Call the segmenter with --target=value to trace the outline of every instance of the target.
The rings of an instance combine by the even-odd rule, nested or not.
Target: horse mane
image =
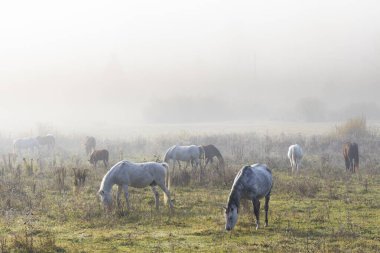
[[[166,152],[164,156],[164,162],[167,163],[168,162],[170,158],[169,159],[169,155],[175,146],[176,145],[172,146],[166,151]]]
[[[126,163],[128,162],[126,161],[121,161],[116,164],[109,170],[107,172],[103,177],[101,182],[99,192],[103,190],[104,191],[106,181],[114,172],[114,171],[118,169]],[[106,186],[111,188],[109,189],[112,189],[112,185],[110,186]]]
[[[238,213],[239,211],[240,204],[241,192],[244,186],[243,185],[241,182],[243,177],[251,167],[252,166],[247,165],[238,173],[237,178],[232,187],[228,202],[228,208],[231,204],[235,204],[235,206],[237,207]]]

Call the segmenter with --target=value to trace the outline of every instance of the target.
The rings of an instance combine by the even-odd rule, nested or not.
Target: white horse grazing
[[[293,174],[295,169],[298,174],[298,169],[300,165],[303,154],[302,148],[298,144],[294,144],[289,147],[288,154],[288,158],[289,158],[292,169],[292,172]]]
[[[112,200],[111,191],[114,184],[118,184],[117,201],[118,208],[121,205],[120,196],[123,189],[126,200],[128,211],[130,207],[128,196],[128,187],[143,188],[149,185],[154,193],[156,209],[159,209],[159,194],[157,191],[156,186],[158,185],[164,192],[169,201],[169,206],[171,210],[173,206],[170,196],[169,187],[170,189],[170,180],[168,183],[168,189],[165,184],[165,177],[169,177],[168,165],[165,163],[148,162],[144,163],[134,163],[127,161],[120,161],[109,170],[103,178],[98,193],[104,206],[111,210],[112,204]]]
[[[180,161],[184,161],[188,163],[191,162],[191,163],[195,162],[195,166],[198,167],[200,164],[200,159],[202,156],[203,158],[205,153],[203,147],[201,146],[192,145],[188,146],[180,146],[174,145],[167,150],[164,157],[164,162],[169,163],[169,159],[173,161],[173,169],[177,160],[178,164],[181,168]]]
[[[24,150],[28,150],[32,152],[34,152],[34,148],[39,148],[39,144],[36,138],[20,138],[22,139],[18,139],[14,140],[13,145],[13,153],[21,153],[23,149]]]

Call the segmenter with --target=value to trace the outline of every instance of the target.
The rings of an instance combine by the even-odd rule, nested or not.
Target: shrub
[[[356,118],[352,118],[348,120],[343,124],[339,126],[336,126],[336,133],[338,137],[343,138],[349,138],[347,139],[353,138],[366,137],[369,133],[367,127],[366,118],[364,117],[358,117]]]

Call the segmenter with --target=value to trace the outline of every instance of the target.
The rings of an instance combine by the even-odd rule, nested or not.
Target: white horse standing
[[[298,172],[299,166],[300,166],[303,155],[303,153],[302,149],[299,144],[294,144],[289,147],[288,154],[288,158],[289,158],[293,174],[296,169],[297,174]]]
[[[156,188],[157,184],[164,192],[169,201],[169,206],[171,210],[173,206],[170,196],[169,187],[170,189],[170,180],[168,180],[168,186],[165,185],[165,177],[169,177],[168,165],[165,163],[148,162],[144,163],[134,163],[127,161],[120,161],[109,170],[103,178],[98,193],[100,195],[102,203],[109,209],[112,207],[112,198],[111,191],[114,184],[118,184],[117,200],[117,204],[120,208],[120,195],[124,189],[124,193],[128,210],[130,209],[129,200],[128,187],[143,188],[149,185],[154,193],[156,209],[159,209],[159,195]]]
[[[182,146],[174,145],[167,150],[164,157],[164,162],[168,164],[171,159],[173,162],[173,169],[177,160],[178,164],[181,168],[180,161],[184,161],[188,163],[191,162],[191,163],[195,162],[195,166],[198,167],[200,164],[200,158],[204,156],[205,153],[203,147],[194,145],[184,146]]]
[[[22,139],[18,139],[14,140],[13,145],[13,153],[17,153],[21,154],[22,152],[22,150],[28,150],[32,152],[33,153],[35,148],[39,149],[39,144],[36,138],[20,138]]]

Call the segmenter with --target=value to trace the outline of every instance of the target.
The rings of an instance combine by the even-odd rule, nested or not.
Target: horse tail
[[[160,164],[162,164],[162,165],[165,169],[165,185],[170,192],[171,181],[170,172],[170,170],[169,165],[165,162]],[[166,194],[164,194],[164,200],[167,204],[168,202],[169,201],[171,200],[168,200]]]
[[[217,159],[218,159],[222,169],[224,170],[225,168],[225,163],[224,159],[220,153],[218,156],[217,154]]]

